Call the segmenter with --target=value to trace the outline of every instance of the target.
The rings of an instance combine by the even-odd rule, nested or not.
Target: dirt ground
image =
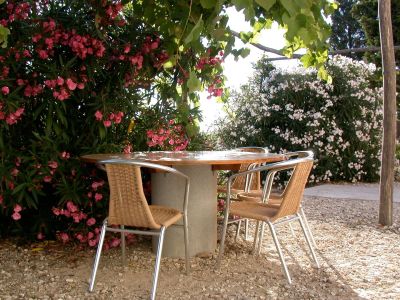
[[[235,244],[234,237],[235,225],[230,226],[227,242],[226,254],[220,269],[215,271],[216,254],[208,257],[196,257],[191,259],[192,269],[190,275],[185,275],[183,259],[162,258],[157,296],[158,299],[400,299],[400,203],[394,203],[394,226],[383,228],[378,225],[378,202],[374,201],[346,200],[306,197],[304,207],[318,247],[317,254],[321,267],[317,270],[310,260],[310,256],[299,226],[294,224],[295,237],[286,225],[279,226],[278,233],[293,281],[293,285],[288,285],[281,271],[279,259],[270,235],[266,232],[261,255],[256,257],[251,254],[252,242],[239,239]],[[94,293],[87,292],[89,279],[95,251],[87,250],[79,250],[53,243],[32,245],[20,247],[7,240],[0,241],[0,299],[148,299],[154,263],[154,255],[150,252],[151,244],[148,238],[142,238],[127,248],[127,266],[122,266],[119,248],[104,252],[100,264]]]

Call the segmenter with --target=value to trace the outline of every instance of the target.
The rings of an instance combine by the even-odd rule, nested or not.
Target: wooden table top
[[[108,159],[126,159],[150,162],[159,164],[172,166],[179,165],[213,165],[213,169],[233,169],[228,165],[237,165],[256,162],[260,163],[267,162],[275,162],[284,160],[285,158],[284,154],[266,153],[243,152],[235,151],[165,151],[152,151],[148,152],[136,152],[129,154],[116,153],[112,154],[94,154],[84,155],[80,158],[85,162],[94,163]]]

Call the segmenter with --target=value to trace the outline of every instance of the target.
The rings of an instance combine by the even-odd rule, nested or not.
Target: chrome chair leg
[[[219,251],[216,264],[216,268],[219,269],[221,264],[222,258],[224,251],[225,241],[227,228],[229,216],[229,212],[228,214],[226,210],[225,212],[223,225],[222,234],[222,235],[220,243]]]
[[[164,237],[165,229],[166,229],[163,225],[160,230],[160,233],[158,243],[156,258],[155,265],[155,269],[153,277],[153,283],[151,293],[151,299],[154,300],[156,295],[156,291],[157,287],[160,264],[162,252]]]
[[[257,244],[259,232],[259,225],[260,221],[257,221],[256,223],[256,227],[254,235],[253,248],[253,255],[255,255],[256,254]]]
[[[242,224],[242,220],[239,220],[237,223],[237,228],[235,236],[235,241],[236,243],[240,234],[241,224]]]
[[[245,238],[246,242],[248,240],[249,226],[249,219],[245,219]]]
[[[318,259],[317,261],[316,255],[312,246],[310,239],[307,234],[305,226],[300,214],[298,214],[299,218],[298,219],[300,223],[302,229],[306,240],[313,258],[315,263],[318,269],[320,267],[319,264]]]
[[[289,284],[293,283],[292,282],[286,263],[284,259],[284,257],[275,231],[274,226],[271,222],[267,222],[268,225],[270,229],[272,237],[276,247],[281,263],[284,274]]]
[[[303,208],[300,205],[300,209],[299,211],[301,215],[308,233],[311,241],[314,247],[317,247],[314,237],[311,230],[307,219]]]
[[[187,276],[190,272],[189,255],[189,248],[188,231],[188,224],[187,217],[185,214],[183,218],[184,231],[184,235],[185,253],[185,258],[186,274]]]
[[[259,239],[258,244],[257,255],[260,255],[261,252],[262,242],[264,236],[265,226],[265,222],[262,222],[261,226],[261,230]]]
[[[100,259],[102,249],[104,241],[106,231],[107,227],[107,220],[104,220],[102,227],[99,241],[96,253],[96,255],[92,272],[89,287],[89,291],[92,292],[94,288],[95,280],[96,275]]]
[[[126,254],[125,250],[126,248],[125,237],[125,233],[123,232],[121,232],[121,242],[122,258],[122,265],[125,266],[126,264]],[[124,225],[120,225],[121,230],[124,230],[125,226]]]
[[[295,237],[295,235],[292,224],[289,222],[289,225],[292,236]]]

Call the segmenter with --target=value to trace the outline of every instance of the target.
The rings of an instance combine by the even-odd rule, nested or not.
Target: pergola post
[[[382,160],[380,182],[380,194],[379,223],[382,225],[392,225],[393,222],[392,217],[394,178],[395,152],[396,144],[396,79],[395,60],[392,28],[391,15],[391,0],[378,0],[378,7],[380,32],[382,63],[384,98],[383,129],[382,156]]]

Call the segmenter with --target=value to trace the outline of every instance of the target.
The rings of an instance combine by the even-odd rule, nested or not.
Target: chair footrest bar
[[[300,218],[297,216],[292,216],[294,217],[287,218],[273,223],[274,227],[276,225],[278,225],[286,223],[297,220]]]
[[[145,231],[141,230],[127,229],[121,229],[117,228],[107,227],[107,231],[123,233],[129,233],[145,235],[160,235],[160,231]]]

